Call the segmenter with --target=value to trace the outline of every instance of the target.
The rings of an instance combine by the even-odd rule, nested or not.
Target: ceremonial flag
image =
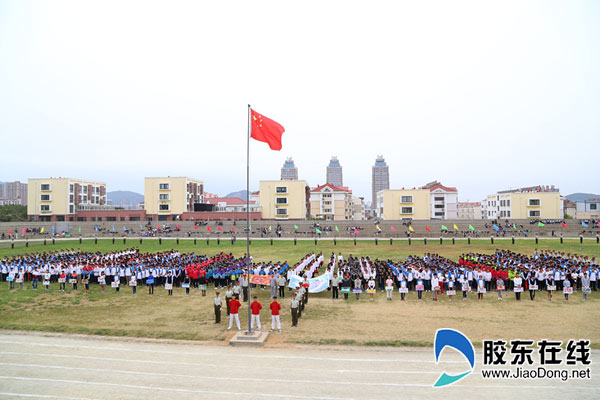
[[[541,222],[538,222],[538,226],[541,227],[545,226],[545,224]]]
[[[179,224],[177,224],[177,229],[180,230],[181,230],[181,228]]]
[[[430,228],[427,226],[425,227],[426,231],[431,232]]]
[[[143,231],[143,229],[144,229],[142,225],[140,223],[140,230]]]
[[[516,225],[513,223],[513,229],[517,229]]]
[[[298,226],[296,225],[294,225],[294,229],[297,230],[298,228]]]
[[[270,232],[272,229],[271,224],[268,229]]]
[[[230,229],[234,232],[236,232],[235,228],[233,227]]]
[[[379,231],[381,231],[380,227],[377,225],[376,224],[376,229]]]
[[[78,233],[81,233],[81,227],[78,227]]]
[[[588,224],[583,221],[581,223],[582,226],[588,228],[589,227]]]
[[[223,228],[220,226],[218,226],[218,230],[223,231]]]
[[[444,224],[443,226],[442,224],[441,229],[444,230],[448,231],[448,229]]]
[[[24,227],[22,231],[23,236],[26,232],[26,228]]]
[[[198,230],[198,229],[197,225],[194,225],[194,229],[197,230]]]
[[[339,232],[338,226],[336,224],[335,228],[336,232]]]
[[[285,130],[282,125],[262,115],[251,109],[251,137],[256,140],[268,143],[271,150],[281,150],[282,146],[281,138],[283,133]]]
[[[321,234],[322,233],[320,229],[316,228],[316,232],[317,234]]]
[[[9,236],[12,235],[12,228],[9,228]]]
[[[359,233],[358,229],[355,228],[354,231],[357,236]]]
[[[113,224],[112,229],[113,233],[115,231],[115,227]]]
[[[568,228],[568,227],[566,223],[564,222],[562,222],[562,227],[566,228],[567,230]]]
[[[98,229],[98,226],[96,225],[94,225],[94,229],[97,233]]]
[[[600,221],[598,221],[598,224],[597,224],[600,229]]]
[[[124,225],[123,230],[125,233],[127,230],[127,229]]]
[[[42,227],[40,231],[40,233],[43,233],[44,231],[44,227]],[[52,233],[54,233],[54,229],[52,226]]]
[[[413,230],[412,226],[409,226],[409,231],[414,232],[414,228]]]
[[[396,229],[392,226],[391,225],[391,230],[394,231],[396,231]]]
[[[459,230],[458,226],[455,224],[454,223],[454,228],[457,232]]]
[[[211,228],[208,226],[207,225],[207,230],[210,232],[212,232]]]
[[[495,224],[493,226],[494,230],[499,231],[499,227]]]
[[[473,226],[469,224],[469,229],[473,231],[474,231],[474,227]]]

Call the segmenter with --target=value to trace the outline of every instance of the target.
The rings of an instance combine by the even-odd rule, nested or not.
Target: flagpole
[[[251,107],[248,103],[248,111],[247,122],[248,126],[247,133],[247,189],[247,204],[246,208],[247,212],[246,227],[247,239],[246,244],[247,242],[247,275],[248,291],[247,289],[248,296],[248,300],[247,304],[248,308],[248,333],[252,333],[251,324],[251,311],[250,307],[251,301],[250,265],[250,213],[249,206],[250,208],[249,199],[250,194],[249,187],[249,160],[250,152],[249,147],[251,131],[250,132],[251,116]]]

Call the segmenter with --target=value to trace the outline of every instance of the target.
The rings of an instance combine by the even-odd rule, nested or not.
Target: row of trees
[[[0,207],[0,222],[23,222],[27,221],[27,207],[22,205],[4,205]]]

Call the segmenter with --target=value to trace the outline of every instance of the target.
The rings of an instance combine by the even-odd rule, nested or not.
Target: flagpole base
[[[268,332],[256,331],[246,331],[237,333],[230,339],[229,344],[233,346],[238,346],[259,347],[264,346],[269,334]]]

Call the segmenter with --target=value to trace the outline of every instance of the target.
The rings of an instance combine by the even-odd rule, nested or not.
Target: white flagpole
[[[247,238],[247,255],[246,259],[247,265],[247,276],[248,288],[247,292],[248,296],[248,300],[247,304],[248,310],[248,328],[247,332],[252,334],[251,323],[251,311],[250,307],[251,303],[251,294],[250,271],[250,222],[249,198],[250,194],[249,187],[249,160],[250,152],[249,147],[251,132],[251,107],[248,103],[248,118],[247,145],[247,203],[246,207],[247,211],[246,228]]]

